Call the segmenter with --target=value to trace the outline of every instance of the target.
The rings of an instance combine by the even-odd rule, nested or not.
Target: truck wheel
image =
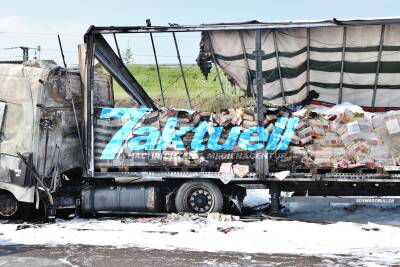
[[[177,212],[205,213],[216,212],[221,212],[223,208],[223,197],[221,191],[215,183],[208,181],[190,181],[181,185],[177,192],[175,199],[175,205]]]
[[[20,219],[24,220],[28,219],[32,215],[33,209],[33,204],[31,203],[26,203],[17,201],[13,194],[9,192],[4,190],[0,190],[0,219]]]
[[[3,218],[8,218],[13,216],[17,213],[18,207],[18,202],[17,200],[12,193],[9,192],[4,190],[1,190],[0,193],[0,216]]]

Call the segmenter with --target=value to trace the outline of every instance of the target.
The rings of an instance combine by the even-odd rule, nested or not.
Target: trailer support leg
[[[270,211],[268,212],[272,215],[279,215],[280,213],[280,196],[281,192],[279,188],[279,184],[276,182],[272,182],[274,183],[271,183],[270,191],[271,199]]]

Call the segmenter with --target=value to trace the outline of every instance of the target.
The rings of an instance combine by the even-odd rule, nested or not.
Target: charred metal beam
[[[262,31],[260,30],[256,30],[256,40],[255,48],[256,48],[254,52],[256,60],[256,77],[255,81],[257,90],[257,103],[256,101],[257,107],[257,118],[259,127],[263,127],[263,121],[265,114],[265,110],[263,92],[263,88],[265,81],[262,74],[262,58],[265,53],[262,49],[262,39],[261,41]],[[257,152],[256,161],[256,169],[257,174],[260,179],[264,179],[268,173],[268,153],[265,149]],[[265,142],[263,142],[263,147],[265,147]]]
[[[261,37],[261,30],[256,30],[256,50],[254,51],[256,58],[256,77],[255,81],[257,90],[257,112],[258,120],[261,127],[263,121],[264,113],[263,93],[263,89],[264,81],[262,74],[262,56],[264,55],[264,51],[262,50]]]
[[[157,110],[157,108],[150,97],[147,94],[143,88],[132,75],[120,58],[116,54],[101,34],[94,34],[93,37],[95,48],[94,50],[95,56],[99,61],[128,94],[141,106]]]
[[[61,36],[57,35],[58,39],[59,46],[63,62],[65,68],[67,68],[67,64],[66,63],[63,49],[60,37]]]
[[[239,31],[239,35],[242,49],[242,53],[243,53],[246,64],[247,72],[247,74],[249,78],[249,84],[248,88],[250,89],[250,92],[247,92],[247,94],[248,96],[253,95],[253,98],[255,98],[255,94],[254,90],[253,81],[251,75],[251,73],[248,59],[245,45],[242,31]]]
[[[98,26],[93,26],[88,30],[86,34],[102,34],[125,33],[148,33],[183,32],[191,32],[214,31],[239,30],[256,30],[258,29],[263,30],[268,29],[291,28],[318,27],[337,27],[337,25],[333,23],[324,23],[316,24],[310,23],[294,25],[296,24],[285,24],[263,23],[256,23],[254,24],[210,24],[196,25],[174,26],[153,26],[149,27],[143,26],[110,26],[106,27]]]
[[[120,50],[116,36],[115,32],[114,34],[113,32],[113,36],[117,51],[119,57],[122,61],[122,57],[120,51]]]
[[[208,31],[207,33],[210,43],[210,45],[212,57],[216,71],[220,86],[222,92],[225,97],[225,92],[221,77],[220,76],[218,65],[215,57],[213,44],[212,41],[211,37]]]
[[[94,54],[95,56],[94,47],[94,36],[87,36],[85,41],[86,45],[86,79],[84,82],[83,91],[84,89],[84,103],[83,107],[84,111],[83,113],[84,129],[85,133],[84,136],[85,158],[84,160],[86,165],[84,171],[85,171],[85,175],[91,177],[94,173],[94,127],[93,123],[94,119],[93,94],[94,86]]]
[[[38,173],[36,170],[21,153],[17,152],[18,157],[19,157],[28,169],[33,175],[33,176],[39,185],[41,187],[42,187],[48,197],[49,203],[49,204],[53,206],[54,204],[54,200],[47,186],[43,183],[42,178]]]
[[[343,95],[343,83],[344,71],[345,53],[346,51],[347,27],[343,27],[343,33],[342,46],[341,65],[340,77],[339,92],[338,103],[340,104],[342,103]]]
[[[382,51],[384,39],[385,25],[382,25],[381,28],[380,39],[378,56],[377,61],[377,65],[375,78],[374,85],[373,93],[371,106],[374,110],[376,103],[377,88],[379,80],[380,66],[382,54]]]
[[[274,46],[275,50],[275,55],[276,61],[279,77],[281,92],[283,100],[283,103],[286,104],[286,100],[284,87],[282,77],[281,68],[280,63],[279,52],[277,44],[276,30],[274,30],[273,33]]]
[[[158,61],[156,50],[154,42],[153,35],[154,34],[150,33],[150,37],[152,45],[153,52],[155,60],[157,73],[158,77],[159,84],[160,88],[160,90],[163,106],[165,106],[164,90],[163,89],[161,77]]]
[[[179,49],[176,38],[175,32],[172,32],[175,46],[177,54],[177,57],[179,62],[181,73],[183,79],[186,92],[188,99],[189,105],[191,109],[193,108],[192,105],[190,95],[189,93],[187,84],[183,68],[180,55]]]
[[[311,35],[310,30],[311,29],[307,28],[307,75],[306,79],[307,89],[307,95],[310,91],[310,45]]]

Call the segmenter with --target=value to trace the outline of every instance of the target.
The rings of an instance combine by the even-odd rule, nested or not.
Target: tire
[[[12,193],[5,190],[1,190],[0,193],[0,214],[1,218],[13,218],[17,213],[19,207],[17,199],[16,199]]]
[[[180,186],[176,194],[175,199],[175,207],[178,212],[201,213],[221,212],[223,209],[223,197],[221,191],[215,183],[208,181],[188,181]]]
[[[31,203],[26,203],[18,201],[17,200],[12,193],[1,189],[0,194],[0,219],[6,219],[15,220],[20,219],[24,220],[29,219],[32,214],[33,210],[33,204]]]

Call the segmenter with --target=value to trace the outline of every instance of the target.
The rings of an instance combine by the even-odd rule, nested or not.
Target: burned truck
[[[324,21],[271,23],[252,22],[190,26],[150,26],[122,27],[90,27],[79,50],[79,71],[60,67],[51,62],[26,62],[21,65],[0,65],[0,121],[2,126],[0,144],[1,201],[0,214],[7,217],[27,214],[41,207],[49,219],[66,209],[84,215],[117,213],[204,212],[240,212],[247,187],[269,188],[271,195],[271,213],[279,213],[281,191],[290,191],[296,195],[345,196],[395,196],[400,194],[400,90],[400,19],[354,20],[335,20]],[[187,85],[175,33],[201,32],[200,48],[197,63],[206,77],[214,67],[219,81],[224,73],[232,83],[253,99],[253,105],[213,111],[165,107],[155,103],[121,59],[117,38],[119,34],[149,34],[158,68],[154,38],[159,34],[172,34],[186,92]],[[112,79],[132,98],[132,106],[120,107],[115,105]],[[106,40],[105,34],[114,36],[116,52]],[[99,64],[108,74],[94,69]],[[158,71],[162,96],[162,77]]]
[[[82,95],[80,74],[78,70],[67,70],[58,66],[52,61],[39,61],[35,60],[21,64],[0,64],[1,94],[0,110],[1,134],[1,165],[0,169],[1,175],[2,216],[11,216],[17,213],[22,216],[18,211],[21,206],[21,212],[30,214],[34,206],[39,207],[41,197],[38,191],[46,192],[46,205],[54,202],[52,195],[59,189],[61,176],[68,172],[74,172],[82,167],[83,159],[78,132],[80,132]],[[112,105],[111,80],[106,76],[96,75],[94,80],[96,95],[96,102],[101,105]]]

